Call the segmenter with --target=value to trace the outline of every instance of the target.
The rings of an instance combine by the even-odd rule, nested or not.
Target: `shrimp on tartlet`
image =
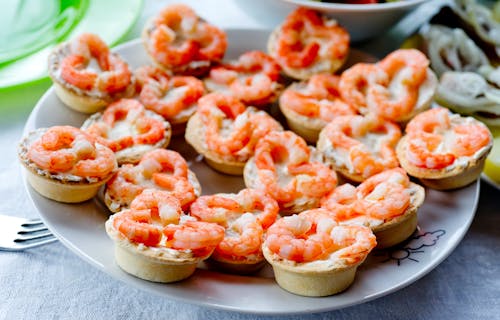
[[[328,210],[322,208],[309,210],[277,220],[267,231],[263,247],[263,252],[266,260],[272,265],[275,278],[280,287],[295,294],[307,296],[326,296],[338,293],[348,288],[354,280],[357,267],[361,264],[376,245],[377,241],[370,228],[362,226],[355,226],[339,225],[329,214]]]
[[[277,99],[282,89],[282,85],[279,82],[281,67],[274,60],[274,59],[263,52],[255,50],[246,52],[239,56],[237,60],[224,62],[210,70],[208,77],[204,79],[204,83],[210,93],[216,91],[231,95],[247,105],[258,107],[264,107],[269,105]]]
[[[303,138],[290,131],[275,131],[268,134],[257,143],[255,154],[246,164],[244,168],[244,179],[246,187],[263,190],[277,201],[282,215],[288,215],[317,207],[321,198],[333,190],[337,184],[337,174],[324,161],[322,155],[313,148],[308,146]]]
[[[418,115],[410,121],[406,127],[406,134],[397,145],[397,156],[402,167],[407,171],[409,175],[417,178],[425,185],[432,188],[444,190],[459,188],[472,183],[481,173],[486,159],[493,145],[493,138],[489,129],[481,122],[471,117],[465,117],[452,113],[447,108],[438,107],[429,110]]]
[[[361,182],[367,178],[382,171],[400,166],[396,155],[395,148],[402,134],[398,125],[373,114],[365,116],[357,115],[349,115],[337,117],[333,120],[321,131],[317,144],[318,151],[322,152],[328,162],[345,178],[353,182]]]
[[[183,214],[180,202],[177,198],[168,192],[154,189],[146,189],[132,201],[129,209],[125,209],[111,216],[105,223],[107,233],[115,244],[115,258],[118,265],[127,272],[137,277],[150,281],[168,283],[182,280],[190,276],[194,273],[198,263],[208,258],[224,236],[224,228],[214,223],[202,222]]]
[[[87,119],[80,129],[95,137],[98,142],[108,147],[114,151],[119,165],[126,163],[137,163],[143,155],[147,152],[157,148],[165,148],[169,144],[172,132],[170,124],[159,115],[154,112],[145,109],[141,103],[133,99],[121,99],[112,103],[102,112],[98,112]]]
[[[62,102],[72,109],[85,113],[93,113],[98,111],[115,100],[132,96],[135,90],[134,77],[127,64],[117,53],[112,53],[107,45],[99,36],[89,33],[84,33],[74,39],[59,45],[50,53],[48,60],[48,73],[54,83],[55,92]]]
[[[198,109],[188,122],[185,137],[187,142],[199,153],[203,155],[206,162],[213,168],[226,174],[241,175],[246,161],[254,154],[256,143],[270,132],[283,130],[281,124],[265,112],[252,107],[247,107],[236,98],[219,93],[210,93],[198,100]]]
[[[363,225],[371,228],[377,238],[377,248],[383,248],[390,247],[404,241],[412,235],[417,226],[417,211],[423,203],[425,196],[424,188],[417,184],[411,182],[405,171],[401,168],[394,168],[377,174],[370,177],[356,187],[347,183],[339,186],[321,200],[321,207],[329,210],[332,217],[341,225]]]
[[[225,236],[216,248],[209,261],[218,269],[233,273],[245,274],[255,272],[263,266],[265,261],[261,249],[264,234],[268,227],[274,223],[278,215],[279,209],[277,202],[262,191],[253,189],[244,189],[236,194],[223,193],[211,195],[201,196],[191,205],[190,214],[201,221],[217,223],[225,228]]]
[[[142,36],[146,50],[151,57],[160,67],[178,74],[200,76],[206,74],[213,63],[219,62],[223,59],[227,46],[227,37],[224,31],[200,18],[194,10],[188,6],[183,4],[172,4],[161,10],[157,15],[147,22],[144,28]]]
[[[28,183],[39,193],[45,197],[56,201],[72,203],[85,201],[95,196],[99,188],[110,179],[117,168],[117,163],[114,152],[104,145],[97,142],[95,138],[77,128],[69,126],[56,126],[48,128],[41,128],[31,132],[21,141],[18,151],[19,159],[26,169]]]
[[[350,38],[347,30],[338,24],[336,20],[327,18],[316,11],[301,7],[292,12],[285,18],[284,22],[273,31],[268,40],[268,52],[281,66],[285,74],[293,78],[305,80],[318,73],[332,73],[338,70],[344,63],[349,53]]]
[[[151,66],[144,66],[137,69],[135,72],[138,84],[139,99],[147,109],[155,112],[159,114],[171,124],[173,135],[184,134],[186,124],[190,117],[196,112],[197,106],[197,100],[205,94],[205,89],[202,81],[192,76],[171,76],[166,72],[159,68]]]
[[[201,186],[195,174],[189,169],[186,161],[178,152],[164,149],[156,149],[145,153],[138,164],[125,164],[121,166],[107,183],[104,195],[104,201],[107,206],[113,213],[129,207],[132,201],[144,190],[150,188],[168,191],[181,201],[180,202],[183,209],[187,210],[189,206],[197,197],[201,195]]]
[[[357,108],[362,114],[374,113],[388,120],[404,124],[417,114],[430,108],[438,83],[436,75],[429,67],[429,61],[423,53],[415,49],[399,49],[389,54],[376,64],[360,63],[354,65],[342,73],[339,85],[340,92],[344,100]]]
[[[279,105],[280,109],[285,116],[288,124],[291,130],[302,136],[305,140],[312,143],[316,143],[320,131],[331,121],[336,117],[343,115],[349,115],[356,114],[357,110],[352,105],[343,101],[339,89],[339,76],[327,74],[315,74],[307,81],[292,83],[281,95],[279,99]]]

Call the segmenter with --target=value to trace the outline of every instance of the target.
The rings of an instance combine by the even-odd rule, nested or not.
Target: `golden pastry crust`
[[[231,175],[242,175],[245,161],[239,161],[235,159],[231,161],[215,152],[208,149],[204,140],[205,133],[204,126],[199,115],[197,113],[188,120],[185,135],[185,139],[198,153],[204,156],[204,160],[214,169],[220,172]]]
[[[129,85],[124,90],[111,94],[96,90],[83,90],[72,85],[67,82],[60,76],[62,59],[71,53],[71,42],[67,42],[59,45],[51,52],[48,58],[48,73],[53,82],[55,93],[64,104],[76,111],[89,114],[99,111],[112,102],[121,98],[125,98],[133,96],[135,93],[135,89],[134,78],[132,77]],[[114,53],[110,53],[117,57],[118,55]]]
[[[155,282],[167,283],[179,281],[187,278],[193,274],[199,262],[208,258],[211,253],[201,257],[196,257],[188,250],[176,250],[165,248],[150,247],[145,245],[131,242],[116,229],[113,224],[114,216],[110,216],[105,225],[108,236],[114,241],[115,247],[115,259],[118,265],[125,271],[139,278]]]
[[[419,207],[423,204],[425,197],[425,189],[419,185],[414,183],[410,183],[410,189],[413,190],[410,200],[410,206],[406,209],[404,213],[375,227],[371,228],[377,239],[377,248],[381,249],[391,247],[402,242],[410,237],[416,229],[418,221],[417,214]]]
[[[410,161],[409,160],[407,154],[408,142],[409,136],[404,136],[399,142],[396,149],[398,159],[401,165],[408,174],[419,179],[421,183],[430,188],[438,190],[450,190],[463,187],[475,181],[480,175],[483,169],[485,161],[493,145],[492,141],[489,146],[483,149],[477,156],[471,157],[468,157],[467,162],[440,169],[430,169],[417,166]]]
[[[364,259],[353,265],[347,265],[335,263],[334,264],[300,263],[284,259],[269,250],[269,249],[264,243],[263,248],[263,253],[267,261],[272,265],[275,278],[280,287],[292,293],[304,296],[318,297],[332,295],[344,291],[351,285],[354,280],[357,268],[364,260]]]
[[[93,198],[98,192],[101,186],[104,184],[113,176],[114,172],[110,172],[107,176],[101,177],[84,178],[72,175],[53,173],[46,169],[41,168],[28,158],[28,151],[29,147],[33,141],[42,135],[47,130],[44,128],[40,128],[28,134],[20,143],[18,150],[18,156],[21,163],[25,169],[27,181],[38,193],[45,197],[59,202],[68,203],[79,203]]]

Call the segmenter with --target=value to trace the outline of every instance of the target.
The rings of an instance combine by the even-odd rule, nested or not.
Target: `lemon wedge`
[[[500,135],[495,135],[496,131],[491,133],[495,134],[494,142],[493,147],[490,153],[486,159],[485,164],[483,171],[490,179],[499,184],[500,184]]]

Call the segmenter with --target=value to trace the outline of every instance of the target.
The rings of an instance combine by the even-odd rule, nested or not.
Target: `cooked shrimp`
[[[349,48],[349,35],[346,30],[339,25],[334,21],[329,21],[323,18],[319,12],[302,7],[294,11],[287,16],[280,28],[281,32],[277,35],[276,52],[275,59],[282,65],[292,68],[299,68],[310,67],[321,59],[334,60],[343,60],[347,55]]]
[[[334,242],[330,234],[331,229],[337,224],[329,215],[327,210],[323,209],[311,209],[303,212],[297,215],[288,216],[278,220],[268,229],[265,238],[265,243],[269,250],[282,258],[294,261],[299,263],[325,259],[334,251]]]
[[[210,223],[206,222],[189,220],[186,219],[178,224],[170,224],[164,227],[162,231],[167,238],[166,246],[178,250],[191,250],[195,256],[205,256],[211,253],[217,245],[221,242],[224,237],[224,228],[214,223]]]
[[[216,91],[225,90],[232,95],[247,105],[258,106],[271,103],[277,95],[277,93],[281,87],[278,83],[279,73],[281,68],[271,57],[260,51],[250,51],[241,55],[238,60],[227,62],[210,70],[209,78],[204,81],[210,91]]]
[[[264,192],[260,190],[247,188],[242,190],[238,193],[237,198],[242,209],[242,212],[247,213],[252,213],[256,217],[257,221],[261,224],[263,229],[265,230],[274,223],[278,215],[279,211],[279,207],[277,202],[271,197]]]
[[[217,223],[227,228],[237,219],[242,215],[246,213],[250,213],[255,216],[257,222],[261,224],[265,230],[276,220],[279,209],[277,202],[262,191],[251,189],[243,189],[237,194],[218,194],[199,197],[191,206],[190,211],[191,215],[203,221]]]
[[[137,165],[128,164],[120,167],[114,177],[108,181],[106,192],[107,196],[119,203],[119,207],[128,207],[133,199],[146,188],[153,188],[168,191],[180,200],[182,207],[186,209],[197,197],[197,192],[189,179],[188,167],[186,162],[179,153],[171,150],[161,149],[156,149],[146,153]]]
[[[202,122],[206,125],[205,134],[206,143],[209,149],[222,154],[231,154],[243,149],[250,139],[252,128],[252,124],[248,119],[248,114],[244,112],[246,109],[244,105],[234,97],[227,96],[217,93],[211,93],[198,100],[198,107]]]
[[[333,227],[330,233],[334,243],[333,246],[336,250],[332,255],[332,259],[339,258],[349,265],[354,265],[362,262],[371,251],[377,244],[376,238],[370,228],[362,226],[348,225],[339,225]]]
[[[417,104],[419,93],[419,88],[426,78],[429,62],[425,55],[419,51],[414,49],[400,49],[391,53],[378,63],[381,68],[385,71],[389,78],[389,83],[386,85],[374,84],[368,88],[367,97],[367,104],[370,110],[389,120],[397,121],[410,114]]]
[[[264,190],[280,203],[285,203],[304,195],[310,197],[320,197],[335,187],[337,181],[335,173],[323,164],[318,162],[311,162],[310,159],[311,152],[304,140],[292,132],[288,131],[280,132],[276,131],[270,133],[258,142],[256,147],[255,156],[255,163],[260,181]]]
[[[359,115],[348,115],[336,118],[325,127],[323,133],[327,138],[329,143],[329,147],[321,147],[321,151],[337,165],[335,166],[343,167],[352,174],[360,176],[364,179],[369,177],[386,169],[393,168],[399,165],[394,149],[401,136],[401,131],[396,124],[373,115],[364,117]]]
[[[357,207],[356,212],[362,212],[377,219],[388,220],[405,212],[410,204],[410,195],[409,191],[410,181],[405,171],[401,168],[396,168],[379,173],[369,178],[362,183],[357,188],[357,193],[360,200],[356,205]]]
[[[152,26],[146,28],[146,33],[147,37],[146,46],[148,50],[155,60],[166,67],[177,67],[189,64],[194,61],[216,61],[221,60],[225,52],[227,45],[227,40],[224,32],[201,19],[197,15],[190,7],[182,4],[172,4],[161,10],[154,20]]]
[[[404,213],[409,206],[411,199],[410,181],[405,171],[401,168],[395,168],[380,173],[370,177],[356,187],[349,184],[345,184],[337,188],[330,194],[322,199],[321,203],[321,207],[329,210],[332,217],[337,221],[341,223],[360,217],[365,217],[370,220],[375,219],[384,222],[389,220]]]
[[[417,166],[433,169],[441,169],[453,164],[457,158],[464,156],[472,156],[478,151],[491,143],[492,135],[485,125],[469,118],[471,121],[460,119],[468,119],[455,114],[451,114],[448,109],[439,107],[429,110],[418,115],[411,120],[406,127],[406,131],[409,138],[408,143],[407,152],[408,160]]]
[[[155,189],[144,189],[131,203],[129,208],[136,210],[150,210],[150,214],[153,220],[161,222],[164,225],[171,223],[178,224],[182,213],[181,204],[178,199],[169,192]]]
[[[223,195],[207,195],[199,197],[190,207],[190,214],[198,219],[203,221],[216,223],[224,227],[228,226],[229,222],[233,217],[241,215],[242,211],[240,203],[236,200]]]
[[[192,108],[191,115],[195,110],[194,106],[196,102],[204,93],[204,87],[202,81],[190,76],[174,76],[168,79],[160,74],[156,80],[154,76],[147,78],[140,92],[140,100],[147,108],[156,112],[168,120],[173,119],[185,110]]]
[[[150,210],[137,210],[127,209],[116,214],[114,218],[113,224],[116,229],[132,242],[141,243],[147,246],[156,246],[160,243],[162,236],[161,227],[153,224]]]
[[[77,128],[69,126],[55,126],[46,130],[39,139],[33,142],[29,148],[28,153],[28,158],[41,168],[54,172],[58,172],[71,174],[86,178],[96,177],[98,178],[107,176],[117,167],[115,155],[111,150],[104,146],[95,143],[95,139]]]
[[[137,145],[146,144],[154,145],[167,138],[167,130],[171,128],[168,123],[158,118],[146,113],[143,105],[136,100],[130,99],[120,99],[109,105],[102,114],[101,121],[97,121],[87,126],[84,125],[84,131],[96,137],[97,140],[111,149],[115,152]]]
[[[84,33],[73,40],[70,46],[70,53],[61,60],[61,77],[67,82],[83,90],[90,90],[95,89],[112,94],[123,90],[132,82],[131,73],[126,62],[116,55],[111,53],[106,44],[96,34]],[[99,71],[89,65],[91,65],[92,59],[96,59]]]
[[[479,124],[473,124],[469,125],[458,125],[453,128],[453,134],[455,138],[453,143],[451,144],[452,150],[457,156],[471,156],[477,152],[480,149],[490,144],[491,140],[491,134],[487,127],[483,125]]]
[[[367,113],[367,95],[368,89],[375,84],[386,86],[389,82],[388,76],[384,70],[379,66],[375,64],[363,63],[358,63],[343,72],[340,77],[339,85],[339,89],[342,99],[354,108],[362,113]]]
[[[335,75],[321,74],[313,75],[306,83],[292,85],[286,89],[280,97],[279,103],[282,108],[287,108],[296,112],[301,115],[312,118],[320,118],[326,123],[330,122],[333,118],[340,115],[355,114],[356,110],[350,105],[341,100],[339,88],[339,83],[340,77]]]
[[[214,252],[213,256],[216,260],[218,257],[234,259],[238,257],[246,257],[253,254],[262,255],[261,246],[263,239],[264,230],[261,224],[257,220],[255,216],[250,213],[245,213],[232,222],[226,229],[224,239],[219,243]]]

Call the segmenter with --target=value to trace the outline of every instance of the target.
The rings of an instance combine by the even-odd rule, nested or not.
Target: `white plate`
[[[107,236],[103,225],[109,215],[100,202],[94,199],[78,205],[63,204],[45,199],[27,186],[28,193],[43,219],[56,236],[69,248],[92,265],[102,270],[111,276],[126,283],[168,298],[215,308],[249,313],[270,314],[308,313],[331,310],[365,302],[390,293],[409,285],[433,269],[449,255],[465,234],[473,218],[479,194],[479,182],[454,192],[441,192],[428,190],[425,202],[419,213],[419,232],[407,243],[395,249],[373,252],[359,269],[354,284],[346,291],[338,295],[321,298],[310,298],[298,296],[282,290],[274,281],[271,268],[267,266],[256,276],[238,276],[200,269],[189,279],[175,284],[158,284],[136,278],[125,273],[114,262],[113,243]],[[60,102],[51,88],[41,99],[32,112],[25,127],[25,132],[35,128],[63,124],[78,126],[84,121],[85,115],[72,111]],[[191,167],[197,174],[203,186],[204,193],[237,191],[243,187],[242,178],[218,174],[196,159],[196,153],[182,141],[175,141],[172,147],[179,150],[190,161]],[[268,33],[264,31],[246,30],[227,30],[230,46],[228,56],[233,57],[249,49],[264,49]],[[134,41],[115,48],[133,67],[147,63],[148,59],[140,41]],[[369,58],[354,51],[355,58]]]

